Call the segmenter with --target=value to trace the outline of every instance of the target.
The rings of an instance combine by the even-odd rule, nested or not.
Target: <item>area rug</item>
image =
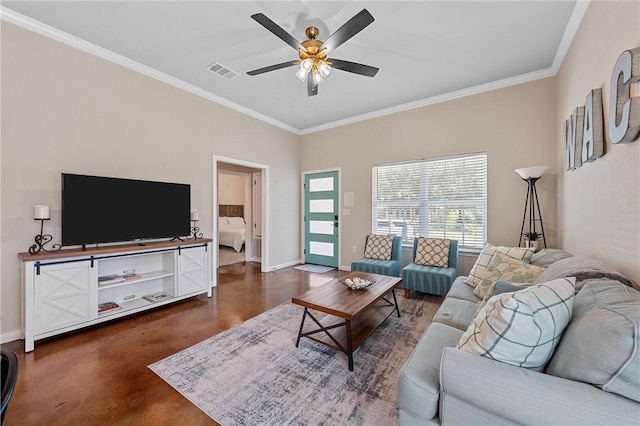
[[[303,337],[297,349],[295,343],[303,311],[301,306],[285,303],[226,331],[149,366],[148,367],[214,420],[223,425],[393,425],[398,423],[396,388],[399,370],[428,326],[442,299],[431,296],[407,300],[398,295],[401,317],[391,315],[354,354],[354,372],[349,371],[345,355]]]
[[[294,267],[294,269],[299,270],[316,273],[321,273],[319,274],[325,273],[334,269],[336,268],[318,265],[308,264],[298,266]]]

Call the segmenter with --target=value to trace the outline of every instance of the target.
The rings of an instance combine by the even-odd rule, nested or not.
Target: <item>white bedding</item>
[[[218,241],[220,245],[228,246],[234,248],[235,251],[240,252],[245,242],[246,225],[243,218],[239,217],[219,217],[218,236]]]

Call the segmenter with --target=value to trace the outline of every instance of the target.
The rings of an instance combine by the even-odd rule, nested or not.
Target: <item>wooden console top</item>
[[[183,246],[188,246],[213,242],[211,238],[200,238],[196,240],[191,239],[183,241],[166,241],[143,243],[137,243],[87,248],[84,250],[81,248],[72,248],[49,252],[45,251],[35,254],[31,254],[27,252],[18,253],[19,259],[24,262],[41,260],[82,256],[87,256],[120,252],[131,251],[139,251],[162,248],[167,248]]]

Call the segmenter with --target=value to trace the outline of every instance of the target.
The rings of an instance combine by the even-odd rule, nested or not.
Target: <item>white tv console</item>
[[[66,249],[55,252],[42,252],[37,254],[19,253],[18,256],[22,262],[22,332],[25,343],[25,352],[33,351],[36,340],[112,320],[205,293],[211,298],[212,273],[211,268],[211,239],[205,239],[113,246],[85,249]],[[135,270],[135,276],[126,279],[109,281],[99,284],[99,277],[110,275],[121,275],[128,270]],[[98,313],[98,305],[106,302],[114,302],[119,305],[119,309]],[[143,297],[160,292],[165,293],[167,297],[153,303]]]

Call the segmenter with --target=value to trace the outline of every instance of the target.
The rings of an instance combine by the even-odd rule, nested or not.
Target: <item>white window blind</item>
[[[418,236],[453,239],[458,240],[460,248],[481,248],[486,241],[487,158],[486,154],[475,154],[457,157],[373,166],[372,171],[372,233],[401,235],[405,244],[413,244],[413,239]]]

